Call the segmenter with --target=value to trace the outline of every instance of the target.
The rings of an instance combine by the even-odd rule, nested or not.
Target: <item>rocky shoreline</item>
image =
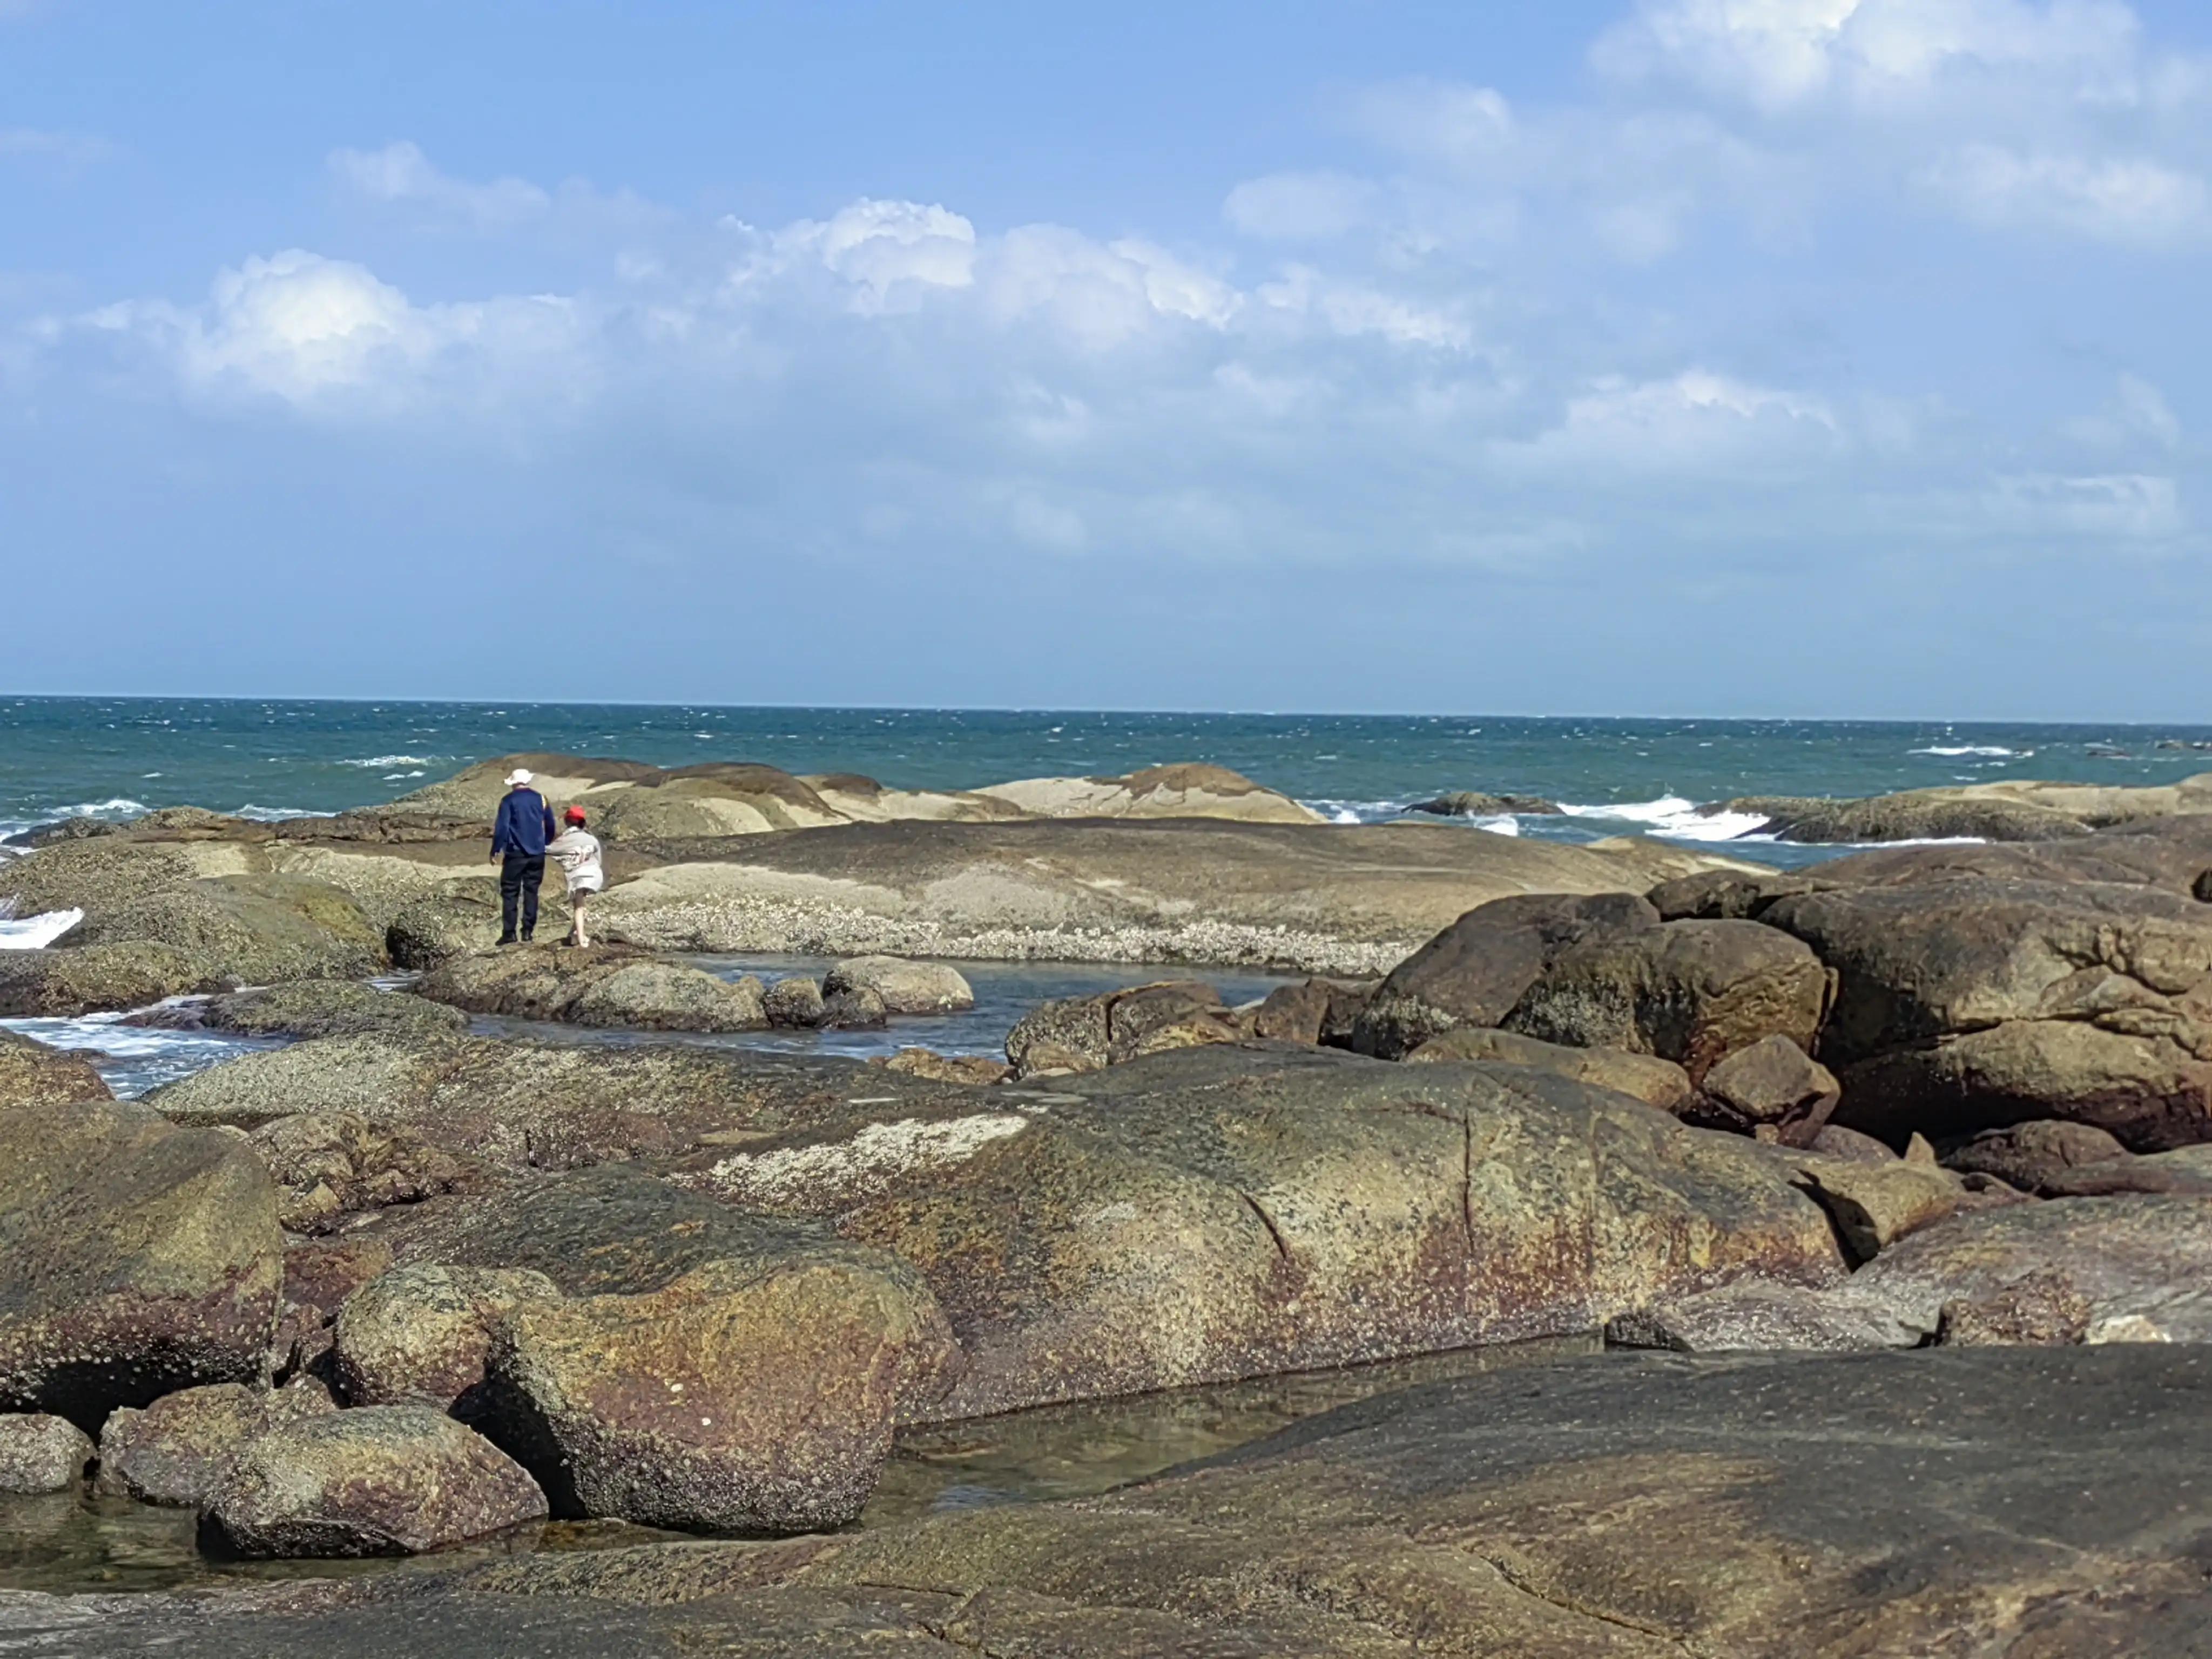
[[[247,1559],[418,1554],[489,1537],[520,1553],[393,1576],[132,1598],[0,1593],[0,1638],[22,1652],[850,1652],[1774,1655],[2181,1653],[2212,1624],[2202,1565],[2212,1546],[2212,816],[2185,811],[2010,845],[1896,848],[1784,873],[1649,847],[1540,847],[1448,829],[1301,823],[1210,775],[902,800],[865,781],[536,759],[641,829],[610,834],[609,948],[490,952],[470,777],[360,819],[272,828],[185,812],[51,843],[0,869],[0,899],[87,912],[80,939],[0,957],[0,1010],[52,1014],[211,994],[179,1018],[297,1039],[119,1103],[81,1057],[0,1041],[0,1491],[190,1508],[209,1551]],[[705,934],[704,907],[758,902],[1022,941],[1274,929],[1321,942],[1265,959],[1328,972],[1242,1007],[1178,978],[1035,1007],[1006,1035],[1005,1063],[908,1053],[886,1065],[652,1040],[784,1020],[897,1019],[961,1004],[951,969],[872,952],[792,990],[724,981],[658,952]],[[1117,1492],[854,1531],[898,1436],[1030,1409],[1604,1331],[1612,1352],[1386,1394]],[[528,1553],[545,1522],[599,1520],[696,1535],[595,1553]],[[619,1047],[471,1036],[471,1011],[635,1032]],[[422,975],[404,992],[361,984],[399,960]]]

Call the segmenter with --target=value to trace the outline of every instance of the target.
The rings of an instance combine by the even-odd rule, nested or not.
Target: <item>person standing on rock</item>
[[[518,944],[517,912],[520,907],[520,943],[532,941],[538,916],[547,846],[556,834],[552,812],[542,795],[532,787],[533,775],[526,769],[516,769],[505,781],[508,792],[499,806],[490,857],[502,865],[500,880],[503,927],[497,943],[501,946]]]
[[[564,943],[577,947],[586,946],[586,911],[590,896],[604,889],[601,842],[586,830],[586,814],[583,807],[572,805],[565,810],[563,831],[548,845],[547,851],[563,868],[572,918],[571,932]]]

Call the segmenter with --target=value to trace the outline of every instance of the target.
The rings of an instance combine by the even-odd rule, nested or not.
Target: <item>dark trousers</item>
[[[503,939],[516,936],[518,900],[520,906],[520,936],[526,939],[532,936],[538,920],[541,885],[546,861],[543,854],[534,856],[511,852],[504,855],[500,880]]]

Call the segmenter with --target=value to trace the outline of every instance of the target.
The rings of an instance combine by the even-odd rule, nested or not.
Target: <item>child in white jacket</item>
[[[582,807],[572,805],[564,811],[562,832],[546,845],[546,853],[558,862],[563,871],[573,921],[566,945],[580,947],[586,945],[586,913],[589,897],[603,890],[605,883],[601,843],[584,828],[587,817]]]

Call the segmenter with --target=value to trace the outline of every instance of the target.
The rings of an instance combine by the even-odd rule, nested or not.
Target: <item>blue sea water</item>
[[[1387,818],[1414,801],[1460,789],[1541,795],[1576,810],[1486,827],[1573,841],[1636,831],[1710,842],[1742,827],[1697,817],[1692,806],[1749,793],[1854,796],[1954,782],[2021,776],[2141,786],[2212,769],[2212,727],[1631,719],[736,708],[546,703],[363,702],[15,697],[0,700],[0,834],[77,813],[118,817],[180,803],[275,815],[336,811],[389,799],[484,758],[526,749],[617,757],[671,766],[708,761],[758,761],[794,772],[858,771],[902,787],[972,787],[1030,775],[1121,773],[1154,763],[1197,760],[1226,765],[1347,821]]]

